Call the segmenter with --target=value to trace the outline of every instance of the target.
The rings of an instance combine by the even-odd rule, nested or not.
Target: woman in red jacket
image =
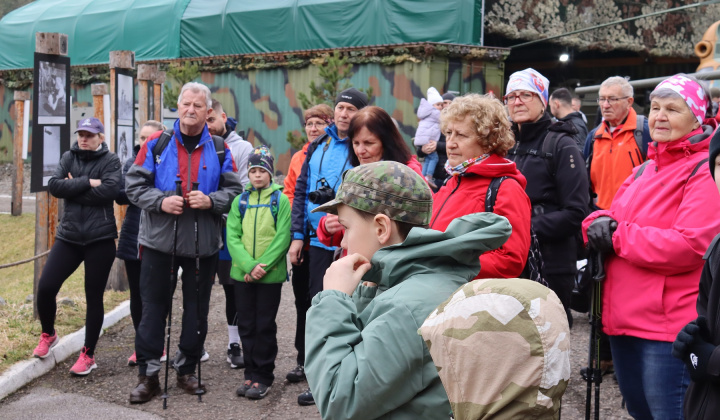
[[[358,112],[351,121],[348,133],[352,146],[349,152],[348,162],[354,167],[364,164],[387,160],[403,163],[422,176],[422,166],[411,153],[391,117],[384,109],[376,106],[368,106]],[[317,232],[318,238],[322,243],[328,246],[340,246],[344,231],[338,221],[338,216],[329,214],[321,219]]]
[[[456,98],[441,114],[441,128],[446,137],[446,151],[448,159],[445,168],[451,177],[434,197],[433,210],[430,228],[444,231],[452,220],[464,215],[485,211],[486,193],[493,178],[506,177],[498,190],[493,212],[508,219],[512,227],[512,234],[503,246],[480,256],[481,269],[476,278],[512,278],[520,276],[527,260],[530,244],[531,204],[525,190],[526,180],[516,167],[515,163],[504,158],[515,143],[511,127],[503,106],[499,101],[486,95],[470,94]]]
[[[609,337],[618,384],[630,414],[637,419],[683,419],[683,396],[690,379],[683,362],[671,356],[672,343],[683,326],[697,317],[695,306],[703,263],[702,257],[714,236],[720,229],[720,199],[706,164],[711,136],[716,126],[715,119],[706,119],[710,98],[703,85],[688,76],[676,75],[660,83],[650,95],[651,106],[648,118],[652,142],[647,156],[651,159],[635,169],[616,193],[609,210],[595,211],[583,221],[583,231],[590,248],[606,255],[602,302],[602,328]]]

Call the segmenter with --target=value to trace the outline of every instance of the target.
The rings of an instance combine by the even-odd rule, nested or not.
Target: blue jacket
[[[183,257],[195,257],[194,212],[198,213],[199,254],[201,258],[215,254],[222,246],[222,215],[228,211],[233,200],[242,190],[238,175],[233,169],[233,161],[231,152],[225,143],[225,160],[220,164],[212,137],[205,126],[199,143],[190,156],[184,146],[178,119],[174,126],[174,136],[155,161],[153,151],[159,139],[148,140],[141,149],[135,162],[126,175],[126,192],[130,202],[144,210],[141,215],[140,232],[137,240],[141,245],[168,254],[172,253],[174,216],[163,212],[160,207],[164,198],[175,195],[175,180],[180,178],[184,197],[192,190],[192,182],[198,182],[200,191],[209,196],[212,202],[211,210],[194,210],[186,207],[178,219],[177,255]]]
[[[308,194],[316,190],[322,185],[320,180],[325,179],[327,183],[336,193],[341,183],[341,177],[345,170],[352,168],[349,158],[349,151],[350,143],[348,138],[339,139],[336,126],[333,124],[325,129],[326,134],[320,136],[312,142],[308,148],[307,156],[297,179],[292,211],[292,218],[291,231],[293,240],[305,240],[310,239],[310,245],[333,251],[334,247],[324,246],[318,239],[315,233],[320,219],[327,213],[311,213],[311,211],[320,205],[309,202]]]

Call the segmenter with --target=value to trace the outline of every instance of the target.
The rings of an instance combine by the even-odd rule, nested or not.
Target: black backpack
[[[159,138],[153,150],[153,161],[157,163],[158,158],[162,153],[169,143],[173,137],[174,133],[174,129],[170,129],[163,132]],[[224,140],[221,136],[212,135],[212,137],[219,162],[221,169],[225,159],[225,147]]]
[[[544,268],[544,264],[537,237],[531,226],[530,232],[531,242],[525,267],[520,277],[529,279],[548,287],[548,284],[544,278],[543,274]],[[504,180],[508,178],[507,176],[492,178],[486,193],[485,206],[485,212],[493,213],[496,199],[500,185]]]

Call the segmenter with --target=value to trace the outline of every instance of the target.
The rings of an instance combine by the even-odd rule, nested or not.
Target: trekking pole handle
[[[199,188],[199,183],[197,182],[193,182],[192,185],[192,191],[197,191]]]
[[[605,269],[604,265],[606,257],[604,253],[598,252],[594,255],[596,255],[597,271],[593,277],[594,281],[603,281],[606,277]]]
[[[182,181],[178,179],[178,180],[175,181],[176,187],[176,191],[175,189],[176,195],[181,196],[183,195],[182,190]]]

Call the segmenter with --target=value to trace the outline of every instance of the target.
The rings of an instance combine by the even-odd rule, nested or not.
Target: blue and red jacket
[[[164,199],[175,194],[175,181],[179,179],[182,183],[183,197],[192,190],[192,182],[199,182],[198,189],[210,197],[213,206],[207,210],[194,210],[187,207],[178,218],[178,235],[176,256],[195,257],[194,212],[198,213],[198,238],[201,257],[213,255],[222,247],[222,215],[228,211],[234,197],[243,191],[228,145],[224,144],[224,160],[220,162],[212,137],[205,125],[198,145],[190,155],[184,146],[178,119],[174,126],[174,134],[162,152],[155,157],[154,149],[158,142],[161,133],[154,134],[140,150],[136,159],[126,176],[126,190],[128,197],[133,204],[144,210],[141,217],[141,229],[138,239],[140,245],[166,253],[172,253],[173,232],[175,216],[162,212],[161,206]]]

